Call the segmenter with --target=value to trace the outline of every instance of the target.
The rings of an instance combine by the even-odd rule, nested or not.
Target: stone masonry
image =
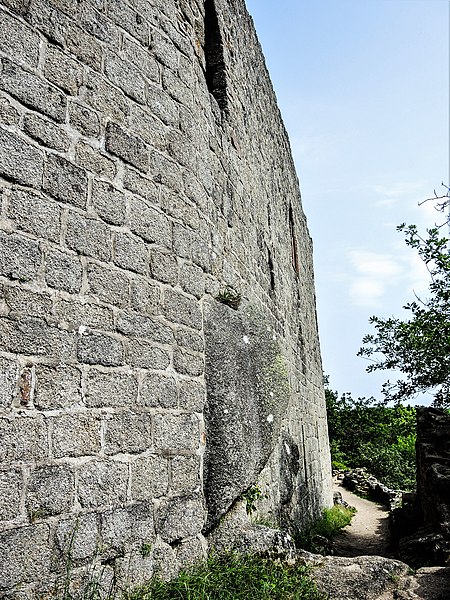
[[[74,591],[95,576],[107,583],[138,584],[157,573],[167,577],[206,554],[210,533],[246,491],[259,487],[258,515],[290,528],[300,527],[331,503],[331,484],[321,363],[317,332],[311,246],[290,149],[253,25],[242,0],[0,0],[0,598],[28,599],[42,597],[68,582]]]

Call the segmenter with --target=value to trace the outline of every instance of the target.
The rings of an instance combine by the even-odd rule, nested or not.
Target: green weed
[[[223,289],[222,289],[216,297],[216,300],[222,303],[227,305],[235,310],[237,310],[240,304],[241,300],[241,294],[236,291],[235,289],[230,286],[227,286]]]
[[[147,586],[128,592],[125,596],[125,600],[284,600],[325,600],[325,596],[319,593],[310,578],[308,568],[298,565],[290,566],[264,557],[253,555],[242,555],[230,553],[223,555],[212,555],[206,562],[180,573],[176,579],[166,582],[154,578]]]
[[[310,551],[322,553],[327,550],[327,542],[331,542],[341,529],[350,523],[357,510],[352,507],[347,508],[341,505],[336,505],[329,509],[324,509],[322,518],[316,521],[311,525],[300,532],[296,537],[296,542],[297,546]]]

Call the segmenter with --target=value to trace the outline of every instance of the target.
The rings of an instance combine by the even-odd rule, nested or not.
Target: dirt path
[[[335,481],[334,490],[340,492],[343,499],[358,510],[351,524],[343,529],[333,542],[334,556],[324,558],[325,565],[315,578],[332,600],[450,600],[450,568],[440,567],[421,568],[414,574],[408,572],[408,566],[403,564],[403,572],[399,562],[386,560],[392,558],[389,547],[389,531],[388,526],[389,514],[387,508],[359,497],[342,487],[339,481]],[[395,572],[395,565],[400,565],[398,575],[388,576]]]
[[[353,518],[351,524],[345,527],[335,539],[334,546],[333,544],[335,556],[352,557],[366,555],[374,555],[390,557],[389,546],[389,530],[388,526],[389,518],[389,513],[387,508],[364,499],[357,496],[340,485],[340,482],[335,482],[335,491],[339,491],[346,502],[357,509],[357,513]]]

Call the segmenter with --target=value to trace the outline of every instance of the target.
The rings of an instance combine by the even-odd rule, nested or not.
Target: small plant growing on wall
[[[247,515],[251,516],[253,512],[257,511],[256,506],[256,501],[263,497],[263,493],[257,485],[252,485],[247,491],[242,494],[242,498],[246,503],[246,511]]]
[[[242,298],[240,293],[238,293],[235,289],[230,286],[226,286],[225,288],[220,291],[216,297],[216,300],[236,310],[237,310],[240,304]]]

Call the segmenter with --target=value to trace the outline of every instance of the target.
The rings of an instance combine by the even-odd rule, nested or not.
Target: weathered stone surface
[[[202,534],[207,507],[212,527],[251,484],[265,487],[257,507],[279,525],[296,526],[318,517],[331,500],[329,457],[316,320],[311,246],[287,138],[257,40],[243,0],[209,2],[164,0],[0,0],[0,159],[2,226],[0,241],[0,521],[12,531],[0,550],[0,596],[12,600],[50,597],[54,581],[61,587],[70,555],[72,574],[69,593],[78,598],[94,573],[108,583],[136,585],[155,574],[166,579],[203,554],[207,543]],[[255,528],[245,532],[245,542],[258,548],[274,542],[275,533]],[[244,298],[237,311],[216,302],[230,295]],[[432,471],[438,488],[446,489],[442,468]],[[248,317],[248,307],[258,307],[258,320]],[[42,528],[22,528],[30,519]],[[292,386],[280,392],[288,378]],[[37,548],[28,548],[32,535]]]
[[[71,125],[87,136],[97,137],[100,133],[100,124],[98,114],[77,102],[69,102],[68,109],[69,121]]]
[[[21,461],[44,460],[48,455],[47,426],[45,420],[40,416],[38,417],[17,417],[12,419],[4,418],[0,419],[0,459],[5,465],[14,461]]]
[[[21,494],[23,483],[23,478],[21,472],[18,470],[12,470],[10,471],[0,471],[0,522],[14,519],[19,515],[20,511]]]
[[[154,344],[144,339],[130,339],[127,343],[127,362],[134,367],[138,367],[148,369],[158,369],[163,370],[167,368],[170,363],[170,358],[168,352],[162,349],[154,346]]]
[[[66,242],[68,247],[80,254],[93,257],[99,260],[108,261],[111,256],[111,235],[108,227],[100,221],[95,219],[88,219],[79,214],[71,211],[68,216],[66,238]]]
[[[187,296],[185,296],[171,289],[165,290],[163,310],[166,317],[168,319],[199,330],[202,328],[202,315],[198,303],[193,299]]]
[[[50,515],[56,515],[65,512],[69,512],[73,506],[75,495],[75,478],[73,470],[69,466],[60,465],[56,466],[49,466],[39,467],[32,471],[28,482],[26,504],[27,511],[31,521],[43,518]]]
[[[95,181],[93,185],[92,196],[92,200],[93,206],[99,217],[108,223],[116,225],[122,225],[125,219],[126,205],[125,195],[110,184],[102,181]]]
[[[88,182],[86,172],[60,156],[51,154],[48,158],[45,169],[43,185],[43,189],[58,200],[65,203],[69,203],[80,208],[84,208],[86,204],[88,187]]]
[[[14,190],[9,199],[8,217],[16,223],[17,227],[29,233],[39,236],[45,237],[53,241],[59,242],[61,216],[61,212],[60,208],[56,202],[28,191],[18,190]]]
[[[196,416],[184,414],[176,415],[167,414],[161,415],[159,414],[154,416],[154,440],[155,448],[163,452],[172,453],[193,452],[198,448],[199,442],[199,423]]]
[[[51,562],[51,555],[49,547],[49,525],[41,524],[28,527],[21,527],[0,533],[0,591],[6,591],[19,584],[28,583],[48,578],[50,574]]]
[[[1,62],[0,87],[26,106],[43,113],[58,122],[63,122],[65,118],[67,103],[65,96],[59,92],[56,88],[48,84],[43,80],[18,66],[4,57]]]
[[[70,138],[61,127],[54,125],[50,120],[39,117],[32,113],[25,115],[23,124],[24,130],[27,134],[38,142],[42,146],[46,146],[63,152],[68,150],[70,145]]]
[[[199,476],[200,470],[200,460],[198,456],[176,456],[171,461],[171,488],[175,494],[187,494],[200,491],[200,480]]]
[[[18,369],[15,361],[3,358],[0,357],[0,409],[8,409],[11,405],[14,397],[16,384],[18,376]]]
[[[96,364],[108,366],[120,365],[123,361],[123,351],[121,341],[106,335],[88,332],[81,335],[78,344],[78,357],[81,363]]]
[[[76,163],[87,170],[95,173],[101,176],[111,180],[113,179],[116,173],[116,167],[115,162],[110,159],[106,154],[86,143],[80,141],[75,148],[75,159]]]
[[[68,414],[53,418],[53,453],[56,458],[67,456],[73,457],[94,455],[99,453],[100,447],[100,422],[97,416],[82,414]]]
[[[218,302],[213,302],[207,305],[205,325],[206,355],[207,404],[205,412],[207,433],[209,440],[205,456],[205,490],[208,501],[208,526],[212,526],[226,511],[237,497],[254,483],[273,450],[279,435],[290,392],[287,371],[278,347],[266,322],[252,307],[247,305],[238,311]]]
[[[103,506],[114,506],[125,502],[127,489],[128,477],[128,469],[127,465],[119,462],[94,460],[80,467],[78,475],[78,496],[80,504],[84,508],[93,508]]]
[[[117,306],[122,307],[127,305],[129,301],[130,280],[123,272],[107,268],[94,264],[88,264],[87,271],[88,284],[90,293],[102,301]]]
[[[106,423],[105,444],[105,452],[112,455],[122,453],[137,453],[142,452],[152,445],[152,418],[150,413],[144,413],[126,412],[112,416]]]
[[[178,402],[178,393],[176,381],[173,376],[149,372],[144,379],[140,393],[140,403],[147,407],[177,408]]]
[[[143,544],[150,546],[154,543],[155,539],[153,512],[153,508],[151,504],[143,502],[134,504],[130,507],[120,508],[110,511],[104,513],[101,518],[101,527],[103,548],[101,553],[109,556],[121,556],[131,546],[140,551]]]
[[[53,359],[57,357],[61,360],[69,360],[73,359],[75,347],[74,342],[74,336],[68,332],[62,331],[55,327],[50,326],[42,319],[26,316],[21,321],[17,321],[10,319],[0,319],[0,346],[9,351],[15,351],[27,355],[46,356]]]
[[[330,600],[359,600],[363,598],[367,600],[378,600],[385,593],[393,592],[398,586],[399,579],[405,576],[408,571],[408,566],[402,562],[382,557],[371,557],[365,556],[353,558],[330,557],[311,556],[314,558],[305,557],[306,562],[315,566],[312,577],[320,591],[327,593]]]
[[[67,561],[69,560],[76,565],[85,563],[99,553],[100,545],[100,536],[98,515],[94,513],[88,513],[86,514],[61,520],[56,527],[55,538],[56,545],[60,557],[61,565],[67,565]]]
[[[171,247],[172,242],[171,227],[171,221],[160,211],[141,200],[131,200],[130,225],[131,230],[148,242],[155,242],[164,246]]]
[[[0,129],[2,144],[0,148],[0,175],[24,185],[30,185],[39,188],[42,180],[43,166],[43,155],[41,151],[26,142],[20,137],[3,129]]]
[[[109,152],[142,171],[146,172],[148,168],[148,149],[142,140],[136,136],[128,134],[120,127],[117,124],[110,122],[107,127],[106,136],[106,147]]]
[[[70,94],[71,95],[76,95],[83,80],[83,68],[78,62],[56,47],[52,46],[48,46],[46,52],[44,68],[44,74],[47,79]]]
[[[188,496],[184,497],[173,498],[162,501],[156,512],[155,523],[156,531],[162,538],[166,542],[170,543],[188,537],[193,536],[200,532],[203,526],[205,519],[205,509],[202,500],[200,496]]]
[[[150,455],[152,456],[142,456],[135,459],[131,465],[131,493],[133,500],[138,501],[148,500],[149,501],[153,498],[158,498],[167,494],[169,481],[168,468],[168,461],[165,457]]]
[[[39,58],[39,45],[40,41],[39,36],[28,27],[2,10],[0,13],[0,50],[5,53],[11,58],[20,62],[24,62],[33,67],[37,66]]]
[[[37,408],[44,409],[67,408],[73,406],[81,405],[81,375],[78,369],[64,365],[51,366],[43,365],[36,366],[36,385],[34,397],[34,404]]]
[[[82,283],[82,267],[79,258],[72,254],[57,251],[50,251],[46,254],[45,261],[45,276],[47,284],[52,287],[66,291],[70,293],[75,293],[80,290]]]
[[[111,372],[106,373],[91,369],[87,375],[85,383],[85,401],[87,406],[92,407],[112,407],[121,408],[130,407],[137,403],[138,391],[138,385],[136,379],[130,374]]]
[[[19,320],[28,316],[37,317],[43,317],[48,318],[52,309],[52,301],[49,295],[29,291],[25,290],[18,286],[5,286],[4,291],[4,298],[9,309],[8,318]]]
[[[397,538],[401,537],[399,544],[399,556],[413,566],[447,566],[450,559],[450,437],[450,417],[444,410],[428,407],[417,407],[417,438],[416,442],[417,466],[417,493],[412,502],[404,502],[404,507],[399,509],[394,513]]]

